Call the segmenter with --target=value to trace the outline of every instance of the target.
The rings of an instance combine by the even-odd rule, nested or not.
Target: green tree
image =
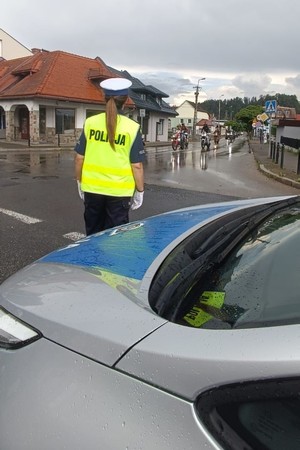
[[[246,107],[241,109],[235,116],[236,121],[241,122],[242,122],[244,126],[246,131],[249,132],[253,129],[252,128],[253,119],[255,119],[257,115],[261,114],[264,110],[265,109],[261,106],[257,105],[250,105]]]
[[[243,123],[235,120],[231,120],[224,123],[225,128],[230,128],[236,132],[240,132],[245,130],[245,127]]]
[[[297,113],[300,113],[300,103],[299,103],[296,95],[289,95],[277,93],[273,95],[268,94],[250,98],[246,97],[241,98],[237,97],[230,99],[210,99],[200,103],[204,110],[208,112],[212,116],[218,119],[219,117],[219,111],[220,113],[220,119],[222,120],[229,121],[233,119],[240,110],[249,106],[261,106],[263,109],[267,100],[277,100],[277,104],[280,106],[295,108]]]

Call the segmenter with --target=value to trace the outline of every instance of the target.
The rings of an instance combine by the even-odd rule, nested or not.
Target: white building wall
[[[146,137],[146,140],[152,142],[154,142],[156,139],[156,121],[158,120],[158,116],[156,114],[152,113],[151,113],[149,118],[148,125],[148,133]]]
[[[49,128],[55,129],[55,111],[57,108],[68,109],[75,109],[75,130],[83,129],[87,109],[89,111],[93,110],[98,111],[102,108],[104,112],[104,106],[88,104],[82,104],[73,102],[69,102],[46,99],[37,99],[36,101],[21,99],[19,103],[18,100],[10,101],[0,101],[0,106],[2,106],[5,112],[14,111],[19,106],[23,105],[27,107],[29,111],[38,111],[40,107],[44,107],[46,110],[46,127]],[[145,137],[146,141],[151,142],[159,141],[163,142],[168,141],[168,133],[169,117],[166,115],[162,115],[151,111],[148,124],[148,133]],[[162,134],[157,134],[157,123],[163,120]],[[134,120],[137,120],[137,115],[135,111],[132,115],[133,115]],[[17,116],[15,116],[15,120],[17,120]]]
[[[299,139],[300,139],[300,123],[299,126],[289,126],[277,127],[276,130],[276,136],[275,141],[280,143],[280,140],[282,136],[286,138]]]
[[[46,108],[46,129],[52,129],[51,134],[54,135],[55,125],[55,111],[57,108],[66,109],[75,109],[75,124],[76,134],[80,133],[83,128],[87,110],[91,111],[92,110],[99,111],[99,105],[84,104],[72,102],[60,101],[48,99],[29,100],[22,99],[18,100],[4,100],[0,101],[0,107],[2,107],[7,117],[10,112],[16,111],[16,109],[23,106],[27,107],[29,112],[39,111],[39,108]],[[14,126],[19,127],[19,118],[18,114],[14,114]],[[6,130],[0,130],[0,138],[3,139],[6,137]]]
[[[31,56],[33,53],[27,48],[3,30],[0,27],[0,57],[2,57],[7,60],[14,59],[22,57]]]
[[[79,105],[76,111],[75,122],[75,128],[83,128],[84,122],[86,118],[86,107],[85,109],[84,105]]]
[[[188,102],[184,102],[184,103],[177,108],[176,107],[176,112],[182,117],[193,117],[194,113],[194,110],[192,106]]]
[[[160,141],[167,141],[168,139],[168,116],[163,116],[159,114],[151,112],[149,119],[148,126],[148,133],[146,137],[146,140],[151,142]],[[161,121],[159,120],[163,120],[163,124],[162,128],[163,134],[157,134],[157,124]]]
[[[176,107],[176,111],[179,115],[174,118],[171,118],[171,128],[176,128],[177,125],[183,122],[187,126],[192,129],[193,128],[194,114],[194,109],[190,103],[186,101],[185,100],[177,109]],[[209,118],[209,114],[205,112],[201,111],[197,111],[197,122],[198,122],[202,119],[208,120]]]
[[[282,135],[286,137],[297,139],[300,139],[300,127],[293,127],[286,126],[280,130],[283,130]]]

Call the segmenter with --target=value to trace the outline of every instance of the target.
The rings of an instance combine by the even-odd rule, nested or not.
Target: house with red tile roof
[[[85,118],[105,110],[105,100],[100,84],[102,80],[112,77],[124,76],[123,73],[110,68],[98,56],[94,59],[72,54],[62,51],[51,51],[32,49],[33,55],[9,60],[0,59],[0,137],[9,141],[27,140],[29,145],[44,143],[59,145],[73,145],[78,139],[82,131]],[[168,117],[176,113],[161,98],[168,95],[152,87],[143,86],[136,91],[132,91],[126,104],[128,116],[139,122],[143,131],[145,140],[157,140],[166,141],[168,137]],[[139,95],[144,96],[146,101],[141,104],[138,100]],[[154,97],[159,102],[153,102]]]
[[[61,51],[48,51],[35,49],[32,56],[0,61],[0,104],[1,116],[5,115],[6,121],[5,137],[7,141],[22,140],[29,140],[32,144],[44,142],[51,143],[58,141],[65,144],[76,142],[82,130],[84,121],[89,115],[105,110],[105,103],[104,96],[99,84],[103,80],[115,76],[107,67],[100,58],[91,59]],[[129,101],[129,106],[134,107],[133,101]]]

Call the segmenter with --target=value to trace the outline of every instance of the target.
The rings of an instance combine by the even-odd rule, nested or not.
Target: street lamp
[[[195,106],[194,111],[193,128],[193,138],[195,141],[196,135],[196,131],[197,115],[198,99],[200,86],[199,88],[199,82],[206,79],[207,78],[199,78],[197,84],[198,85],[193,87],[196,89],[195,94]]]
[[[222,94],[219,98],[219,104],[218,119],[219,123],[220,121],[220,107],[221,97],[224,97],[224,94]]]

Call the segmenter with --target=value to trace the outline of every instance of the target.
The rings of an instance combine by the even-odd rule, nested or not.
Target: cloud
[[[272,82],[272,78],[268,75],[260,74],[250,74],[252,75],[242,74],[244,75],[239,75],[233,78],[232,85],[242,92],[242,94],[246,92],[248,96],[252,97],[253,96],[257,96],[257,92],[260,92],[262,94],[268,89]]]
[[[54,0],[41,4],[40,0],[10,0],[1,11],[1,27],[29,48],[38,47],[50,50],[61,50],[93,58],[100,56],[109,66],[127,70],[147,84],[152,84],[168,94],[171,103],[186,98],[193,99],[195,85],[200,77],[206,77],[200,99],[225,97],[229,98],[242,92],[249,97],[275,90],[284,93],[300,93],[299,81],[298,42],[298,20],[300,13],[300,3],[296,0],[290,0],[285,5],[269,0],[254,0],[246,4],[238,0],[216,0],[204,3],[197,0],[115,0],[108,2],[86,0],[82,5],[72,0]]]
[[[292,77],[287,77],[285,80],[288,86],[290,86],[298,90],[300,90],[300,74],[296,75],[298,76]]]

